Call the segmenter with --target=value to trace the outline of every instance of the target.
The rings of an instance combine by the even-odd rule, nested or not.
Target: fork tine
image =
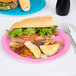
[[[64,32],[69,33],[70,33],[70,30],[68,24],[63,24],[65,25],[62,25]]]

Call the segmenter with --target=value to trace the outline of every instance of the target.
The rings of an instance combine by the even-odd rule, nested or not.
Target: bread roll
[[[31,27],[35,28],[46,27],[53,27],[54,25],[54,21],[52,17],[50,16],[45,16],[43,17],[36,17],[25,19],[15,23],[14,25],[13,23],[13,27],[12,25],[11,29],[18,28],[27,28]]]
[[[16,2],[18,0],[0,0],[0,2]]]
[[[25,11],[29,11],[30,9],[30,0],[19,0],[20,5],[22,10]]]

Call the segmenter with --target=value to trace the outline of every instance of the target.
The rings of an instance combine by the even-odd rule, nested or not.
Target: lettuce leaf
[[[24,34],[25,35],[32,35],[38,33],[43,37],[46,35],[51,35],[52,33],[56,33],[56,30],[57,26],[53,26],[52,28],[47,27],[45,28],[18,28],[11,31],[7,30],[6,30],[9,36],[12,37],[18,36],[22,38]]]
[[[52,34],[51,29],[52,28],[37,28],[37,30],[40,35],[44,37],[45,35],[49,35]]]
[[[15,37],[17,35],[22,38],[23,33],[22,35],[22,29],[20,28],[16,29],[15,29],[12,31],[6,30],[9,36],[11,37]]]
[[[28,35],[32,35],[36,33],[36,29],[34,28],[25,28],[27,29],[23,29],[23,34]]]
[[[16,34],[17,35],[22,38],[23,34],[22,32],[22,28],[19,28],[14,30]]]
[[[59,26],[56,25],[52,27],[51,31],[54,33],[56,33],[56,28]]]
[[[12,31],[6,30],[8,34],[10,37],[14,37],[15,35],[14,31]]]

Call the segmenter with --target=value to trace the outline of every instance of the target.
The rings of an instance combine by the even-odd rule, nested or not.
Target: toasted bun
[[[32,27],[36,28],[43,27],[53,27],[54,25],[54,21],[52,17],[50,16],[45,16],[43,17],[36,17],[25,19],[21,21],[17,22],[14,24],[13,25],[11,28],[11,29],[18,28],[25,28]]]
[[[18,0],[16,0],[0,0],[0,2],[14,2]]]

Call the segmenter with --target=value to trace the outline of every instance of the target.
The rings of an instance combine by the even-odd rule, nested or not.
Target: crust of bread
[[[27,28],[31,27],[32,28],[33,27],[34,28],[47,27],[53,27],[55,23],[52,17],[50,16],[46,16],[42,17],[36,17],[25,19],[21,21],[17,22],[14,24],[13,25],[11,28],[11,29],[20,28]]]
[[[16,2],[18,0],[0,0],[0,2]]]

